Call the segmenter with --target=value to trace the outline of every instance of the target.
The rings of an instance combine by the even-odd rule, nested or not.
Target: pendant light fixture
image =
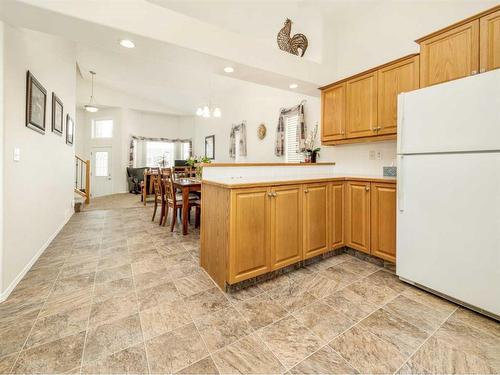
[[[97,112],[99,109],[96,105],[93,93],[94,91],[94,76],[97,74],[93,71],[90,71],[91,76],[92,75],[91,94],[89,102],[90,103],[84,106],[84,107],[86,111],[93,113]]]
[[[205,105],[197,108],[196,113],[197,117],[209,118],[211,117],[220,118],[222,114],[221,109],[218,107],[212,107],[210,99],[208,105]],[[209,84],[209,96],[211,99],[211,81]]]

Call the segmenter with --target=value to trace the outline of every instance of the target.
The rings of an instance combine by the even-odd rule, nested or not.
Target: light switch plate
[[[15,147],[13,151],[13,160],[17,162],[20,161],[20,149],[16,147]]]

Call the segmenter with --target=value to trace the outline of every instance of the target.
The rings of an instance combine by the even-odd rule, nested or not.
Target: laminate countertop
[[[396,177],[389,177],[351,174],[319,174],[315,175],[308,175],[307,177],[291,176],[256,176],[234,177],[212,177],[209,179],[203,179],[202,184],[212,185],[229,188],[242,188],[263,186],[284,185],[286,184],[309,183],[331,181],[362,181],[373,182],[396,183]]]

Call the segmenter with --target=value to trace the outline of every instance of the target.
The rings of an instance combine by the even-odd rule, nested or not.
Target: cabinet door
[[[346,227],[346,245],[353,248],[366,253],[370,253],[370,183],[368,182],[350,181],[346,183],[346,215],[345,219]]]
[[[488,71],[493,69],[500,68],[500,10],[480,18],[480,72]]]
[[[396,259],[396,186],[393,184],[371,183],[371,254],[394,263]]]
[[[397,95],[403,92],[407,92],[419,88],[419,55],[415,57],[399,62],[381,69],[378,72],[378,121],[377,134],[397,134]]]
[[[479,65],[479,20],[475,20],[463,25],[425,40],[420,43],[420,73],[421,71],[420,79],[421,87],[424,87],[443,82],[475,74],[477,73]]]
[[[330,237],[330,249],[338,248],[344,246],[344,182],[335,182],[330,184],[330,206],[331,210],[330,215],[329,229]]]
[[[345,138],[345,83],[341,84],[322,91],[322,120],[321,124],[322,134],[322,141],[336,140]]]
[[[304,212],[303,217],[303,248],[304,258],[309,258],[325,252],[329,250],[328,226],[329,214],[329,194],[328,183],[315,184],[305,185],[303,191],[303,208]]]
[[[375,135],[377,124],[377,72],[373,72],[353,79],[346,82],[346,108],[347,138],[354,138]]]
[[[285,186],[274,188],[271,192],[272,196],[271,201],[271,268],[274,270],[300,261],[302,257],[302,195],[301,186]]]
[[[246,189],[236,190],[232,192],[232,202],[230,242],[230,283],[238,282],[270,271],[270,259],[269,232],[270,224],[269,220],[270,212],[270,198],[267,188],[257,188],[253,189]]]

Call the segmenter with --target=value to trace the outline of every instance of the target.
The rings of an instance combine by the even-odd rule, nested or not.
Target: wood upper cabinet
[[[316,184],[304,185],[303,190],[303,258],[313,257],[329,250],[328,226],[329,214],[329,183],[318,183]]]
[[[371,226],[370,230],[371,234],[371,255],[393,262],[396,262],[396,186],[393,184],[375,183],[371,183]]]
[[[328,141],[341,139],[345,138],[345,87],[346,87],[345,83],[341,83],[341,84],[334,86],[323,91],[321,95],[322,105],[322,116],[321,137],[322,141]]]
[[[443,82],[475,74],[479,71],[479,20],[475,20],[435,35],[417,41],[420,45],[420,81],[421,87],[424,87]]]
[[[274,270],[300,261],[302,257],[302,190],[300,185],[282,186],[273,188],[270,192],[271,212],[271,217],[270,221],[271,229],[271,268]]]
[[[419,55],[382,68],[378,72],[378,122],[377,135],[388,134],[397,134],[397,97],[400,93],[414,90],[419,88]]]
[[[480,72],[484,72],[493,69],[500,68],[500,10],[497,11],[480,18]]]
[[[377,73],[376,71],[351,79],[346,82],[346,134],[348,138],[363,137],[375,135],[377,124]]]
[[[329,223],[330,245],[330,249],[335,249],[344,246],[344,196],[345,186],[344,182],[334,182],[330,184],[330,219]]]
[[[370,253],[370,182],[347,181],[346,185],[345,214],[345,224],[346,228],[345,235],[346,245],[353,248],[366,253]]]
[[[232,250],[229,256],[229,282],[233,283],[247,279],[270,271],[270,225],[269,221],[270,217],[270,199],[268,195],[269,189],[265,188],[258,188],[240,189],[232,191],[231,200],[231,220],[230,247]]]

